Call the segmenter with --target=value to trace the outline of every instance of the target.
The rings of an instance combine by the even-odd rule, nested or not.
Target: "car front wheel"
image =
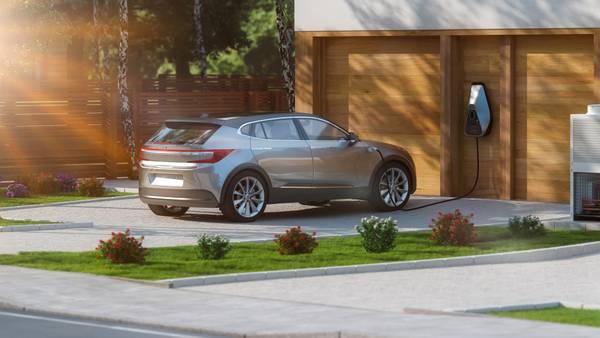
[[[225,217],[233,221],[240,222],[250,222],[256,220],[265,210],[267,202],[267,197],[266,184],[264,180],[259,174],[252,171],[245,171],[235,176],[231,181],[226,190],[223,202],[220,208]]]
[[[155,214],[161,216],[181,216],[185,214],[189,209],[188,207],[170,206],[154,205],[149,205],[150,210]]]
[[[397,163],[384,164],[378,171],[374,179],[370,199],[370,203],[376,210],[385,211],[389,211],[398,210],[404,207],[410,198],[410,184],[409,173],[404,165]]]

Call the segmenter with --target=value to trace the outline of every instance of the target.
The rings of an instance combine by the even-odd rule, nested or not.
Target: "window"
[[[212,124],[205,124],[182,122],[167,122],[159,131],[150,138],[149,143],[164,144],[176,144],[180,145],[189,144],[194,144],[198,145],[202,144],[208,140],[220,126]]]
[[[307,135],[309,140],[339,140],[344,138],[347,136],[344,132],[332,125],[323,121],[315,119],[299,119],[300,123],[305,131]]]
[[[255,136],[261,138],[271,139],[278,140],[301,140],[297,129],[294,123],[291,119],[281,119],[279,120],[274,120],[266,121],[261,123],[257,123],[255,127]]]
[[[241,133],[242,134],[247,136],[251,136],[251,125],[247,125],[243,127],[242,127],[240,131]]]

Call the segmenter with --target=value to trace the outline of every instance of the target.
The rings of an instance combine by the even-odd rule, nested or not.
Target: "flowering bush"
[[[5,194],[7,198],[29,197],[31,195],[29,190],[28,187],[22,184],[17,183],[13,183],[8,186]]]
[[[80,195],[84,196],[99,197],[105,195],[104,181],[94,177],[80,180],[78,184],[78,190]]]
[[[464,216],[459,209],[458,209],[453,212],[445,214],[440,212],[438,217],[432,220],[433,223],[428,226],[433,229],[429,240],[441,245],[468,245],[475,241],[476,237],[476,233],[474,225],[471,221],[474,215]]]
[[[60,186],[60,191],[67,193],[73,192],[77,190],[78,186],[78,183],[76,178],[72,176],[67,174],[62,173],[56,175],[56,179],[58,182]]]
[[[124,232],[112,233],[111,239],[106,241],[100,240],[96,250],[96,255],[98,259],[106,258],[112,263],[117,264],[132,263],[141,264],[145,262],[146,249],[141,245],[144,239],[143,235],[139,240],[130,235],[130,230],[128,229]]]
[[[199,257],[202,259],[221,259],[230,251],[231,247],[228,239],[220,235],[216,235],[202,234],[198,239],[197,244]]]
[[[388,251],[395,247],[395,240],[398,233],[397,225],[397,221],[390,219],[392,218],[380,219],[372,215],[371,217],[362,219],[360,225],[356,227],[356,229],[362,237],[362,244],[367,252],[372,252],[379,253]]]
[[[509,219],[509,229],[513,236],[522,237],[533,237],[542,236],[545,234],[546,230],[544,225],[539,218],[529,215],[530,216],[520,217],[516,216]]]
[[[316,233],[308,234],[303,231],[300,226],[289,228],[284,234],[276,234],[274,241],[277,245],[277,251],[282,255],[290,255],[311,253],[318,244],[315,237]]]
[[[37,194],[42,194],[47,195],[59,193],[61,190],[61,184],[54,175],[46,173],[42,173],[38,174],[34,174],[20,177],[16,181],[25,185],[29,188],[32,193]]]

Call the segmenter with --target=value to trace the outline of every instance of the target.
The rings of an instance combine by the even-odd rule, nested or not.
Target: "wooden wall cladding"
[[[416,159],[420,194],[460,194],[470,187],[475,176],[476,164],[474,140],[463,135],[467,99],[471,82],[485,82],[494,118],[491,134],[480,140],[481,167],[479,184],[474,193],[476,197],[566,202],[569,198],[569,114],[586,111],[586,105],[600,100],[600,35],[597,31],[557,30],[510,30],[486,32],[473,30],[452,32],[411,32],[405,31],[367,32],[297,32],[297,46],[302,52],[296,68],[303,74],[297,81],[298,95],[305,111],[323,115],[367,138],[399,145],[407,148]],[[452,183],[440,181],[449,177]]]
[[[594,92],[594,62],[593,35],[571,36],[557,36],[524,36],[516,38],[515,65],[516,78],[515,91],[516,95],[515,128],[515,197],[519,199],[564,202],[569,201],[569,172],[570,114],[586,112],[586,104],[594,103],[596,99]]]
[[[460,37],[458,45],[459,55],[459,89],[460,95],[458,116],[460,121],[457,127],[461,129],[459,133],[460,165],[455,193],[459,194],[467,191],[472,185],[476,172],[476,155],[475,142],[473,138],[464,136],[462,129],[465,123],[467,106],[471,83],[476,82],[483,82],[486,86],[486,90],[492,113],[493,125],[489,135],[480,139],[480,177],[478,185],[473,194],[474,197],[501,198],[502,169],[499,125],[500,117],[500,56],[499,52],[503,37],[495,36],[480,36],[478,37]]]
[[[321,68],[324,73],[322,91],[325,101],[322,106],[324,116],[357,133],[363,138],[386,142],[404,147],[413,155],[417,169],[418,185],[418,194],[439,195],[440,189],[440,62],[438,37],[378,37],[374,38],[329,38],[324,45],[324,58]]]

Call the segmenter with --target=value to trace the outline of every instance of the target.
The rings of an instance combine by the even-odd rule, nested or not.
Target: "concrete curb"
[[[361,273],[439,268],[467,266],[490,264],[518,263],[535,262],[563,259],[600,252],[600,241],[558,247],[492,254],[412,261],[328,267],[291,270],[284,270],[203,276],[161,280],[155,283],[174,288],[254,281],[280,279]]]
[[[132,195],[128,196],[120,196],[108,197],[92,198],[84,200],[73,201],[61,202],[57,202],[41,204],[25,205],[21,206],[7,207],[0,207],[0,211],[18,210],[22,209],[39,208],[53,206],[58,206],[76,204],[83,204],[97,202],[118,200],[127,199],[139,198],[139,195]]]
[[[590,304],[585,304],[570,302],[549,302],[547,303],[537,303],[492,307],[472,309],[460,310],[446,310],[447,312],[470,313],[481,314],[485,314],[491,312],[504,312],[519,311],[536,310],[549,309],[553,308],[562,307],[574,309],[579,309],[596,310],[600,309],[600,305]]]
[[[93,228],[93,222],[86,222],[84,223],[62,223],[40,224],[19,225],[13,226],[8,226],[0,227],[0,232],[27,232],[31,231],[52,230],[68,229],[79,228]]]

